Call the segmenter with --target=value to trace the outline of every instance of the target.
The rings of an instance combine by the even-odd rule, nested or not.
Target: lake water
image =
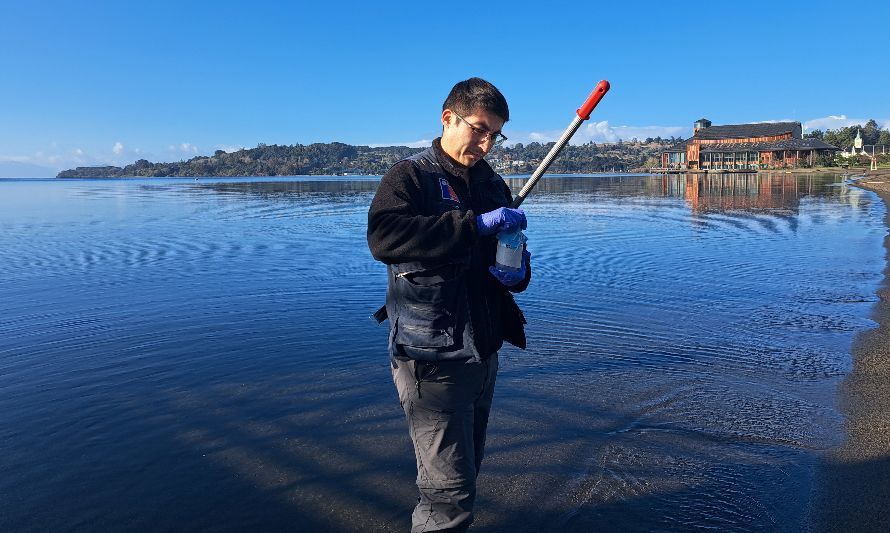
[[[256,179],[0,180],[0,531],[271,531],[404,531],[414,502],[414,458],[389,373],[385,330],[367,318],[384,301],[385,269],[371,258],[365,242],[366,214],[377,179],[297,177]],[[838,176],[778,174],[734,177],[652,176],[549,177],[525,203],[535,279],[519,300],[528,318],[529,350],[504,349],[481,483],[477,524],[479,531],[800,530],[805,523],[817,454],[844,439],[836,388],[850,369],[853,334],[875,325],[868,319],[884,264],[884,207],[873,194],[844,185]],[[523,180],[509,179],[515,192]]]

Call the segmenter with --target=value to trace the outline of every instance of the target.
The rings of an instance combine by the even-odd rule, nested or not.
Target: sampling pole
[[[589,119],[591,113],[609,89],[610,85],[608,81],[602,79],[581,107],[576,110],[576,116],[558,141],[542,161],[515,198],[511,207],[518,208],[560,152],[584,121]]]

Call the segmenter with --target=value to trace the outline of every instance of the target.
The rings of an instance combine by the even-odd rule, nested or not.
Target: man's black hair
[[[506,100],[499,90],[491,83],[478,77],[473,77],[455,84],[443,104],[443,110],[448,109],[465,116],[473,113],[478,110],[482,110],[492,113],[507,122],[509,118],[509,108]]]

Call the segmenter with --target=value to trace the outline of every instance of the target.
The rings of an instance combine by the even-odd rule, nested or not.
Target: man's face
[[[504,122],[500,117],[485,110],[477,110],[469,115],[460,116],[451,109],[445,109],[442,113],[443,132],[441,142],[443,150],[450,156],[462,165],[470,167],[487,155],[493,147],[494,142],[490,134],[501,132]]]

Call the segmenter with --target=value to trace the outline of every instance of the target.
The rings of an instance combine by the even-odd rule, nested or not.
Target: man
[[[483,158],[505,138],[500,131],[509,118],[508,104],[496,87],[477,77],[457,83],[444,102],[441,115],[442,135],[426,150],[394,165],[383,177],[370,207],[367,238],[373,257],[389,266],[386,306],[376,315],[381,322],[388,316],[390,323],[389,347],[393,377],[415,449],[419,498],[412,516],[412,531],[464,531],[473,520],[472,512],[498,364],[498,352],[504,340],[525,349],[524,318],[510,293],[524,291],[531,279],[530,256],[526,251],[519,271],[503,271],[494,267],[498,232],[517,231],[527,226],[523,211],[509,208],[512,200],[508,186]]]

